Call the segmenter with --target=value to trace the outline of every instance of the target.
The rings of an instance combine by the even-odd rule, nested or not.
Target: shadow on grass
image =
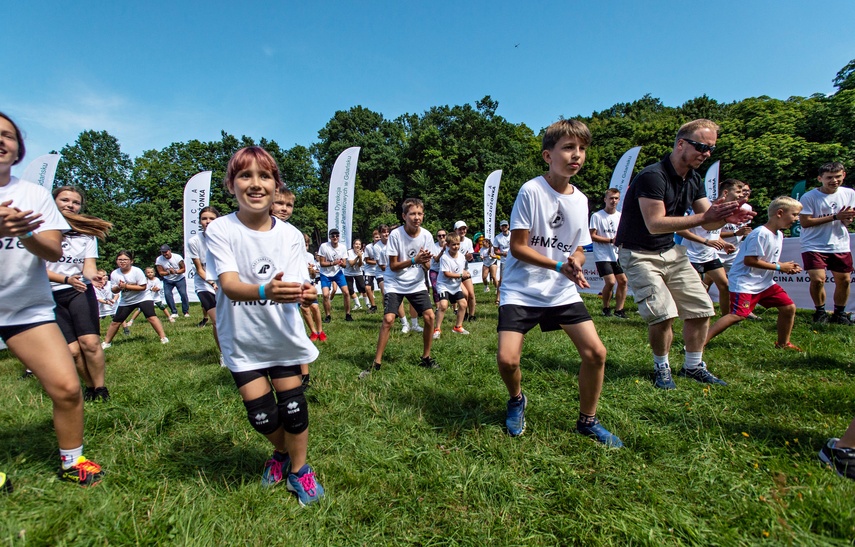
[[[202,477],[214,487],[232,491],[244,484],[253,483],[260,480],[264,465],[272,452],[266,452],[254,447],[236,446],[232,437],[224,434],[206,433],[189,437],[184,437],[174,440],[169,448],[163,451],[159,464],[160,468],[164,474],[174,479],[192,481]]]
[[[57,442],[51,418],[47,415],[39,424],[32,424],[21,427],[17,426],[13,423],[11,427],[0,429],[0,455],[8,455],[10,460],[19,459],[49,462],[53,464],[58,462]]]
[[[455,431],[479,429],[484,426],[504,426],[505,408],[503,404],[497,404],[498,399],[470,390],[461,391],[447,390],[431,386],[423,386],[413,385],[408,389],[395,391],[393,396],[395,402],[418,409],[430,425],[438,429]]]

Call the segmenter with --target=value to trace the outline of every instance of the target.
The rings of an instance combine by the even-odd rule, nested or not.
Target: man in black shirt
[[[715,311],[700,278],[690,264],[684,247],[675,245],[673,238],[676,231],[699,226],[712,230],[731,222],[738,223],[750,220],[755,213],[741,210],[739,201],[710,203],[706,195],[703,178],[696,170],[709,158],[715,148],[718,126],[710,120],[698,119],[683,125],[678,131],[672,152],[661,161],[642,170],[629,185],[615,242],[620,247],[619,261],[626,274],[641,316],[648,322],[648,336],[654,355],[655,373],[654,386],[663,389],[675,389],[667,356],[673,339],[672,323],[678,316],[684,320],[683,336],[686,349],[684,365],[677,375],[705,383],[727,385],[707,370],[702,358],[709,320]],[[694,214],[685,215],[690,208]]]

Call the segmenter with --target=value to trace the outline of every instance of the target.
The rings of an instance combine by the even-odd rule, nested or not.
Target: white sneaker
[[[177,318],[178,318],[178,315],[179,314],[175,313],[170,316],[172,319]]]
[[[184,316],[185,318],[189,318],[192,316],[188,313],[185,313]]]
[[[169,343],[169,339],[166,337],[160,339],[162,344],[166,344]]]
[[[459,334],[468,335],[471,333],[461,326],[462,327],[453,327],[452,332]]]
[[[111,347],[112,345],[111,343],[103,342],[102,342],[101,346],[102,350]]]
[[[124,326],[126,327],[130,327],[132,326],[134,322],[133,320],[130,320],[126,322]]]
[[[175,318],[173,317],[169,317],[169,322],[171,323],[175,323]]]
[[[410,330],[417,333],[421,333],[424,331],[423,327],[417,324],[410,327]]]
[[[441,334],[441,330],[436,328],[433,334],[433,340],[441,339],[440,338]]]
[[[219,359],[220,368],[221,367],[227,367],[226,362],[225,364],[224,358],[222,354],[220,354]]]
[[[409,323],[404,323],[402,326],[402,330],[400,331],[404,334],[406,334],[410,332],[410,327]]]
[[[490,287],[489,286],[485,286],[484,288],[484,292],[487,293],[491,292],[490,291]]]

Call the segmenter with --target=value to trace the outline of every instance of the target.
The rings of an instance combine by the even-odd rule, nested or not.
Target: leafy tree
[[[838,72],[833,80],[833,84],[838,88],[838,92],[842,91],[855,89],[855,59],[853,59],[842,68]]]

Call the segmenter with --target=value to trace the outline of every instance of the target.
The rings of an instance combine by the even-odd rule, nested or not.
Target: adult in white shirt
[[[497,256],[499,256],[499,269],[497,282],[496,299],[497,306],[500,300],[500,294],[502,277],[504,273],[504,268],[510,249],[510,235],[509,222],[503,219],[500,223],[500,233],[495,236],[493,241]]]
[[[185,318],[189,318],[189,302],[187,297],[185,273],[186,269],[183,257],[172,252],[169,245],[163,244],[160,249],[161,254],[157,258],[155,263],[158,274],[163,280],[165,298],[173,318],[178,317],[177,310],[174,300],[173,289],[177,289],[181,300],[183,314]]]
[[[810,293],[816,309],[812,320],[819,323],[829,322],[848,325],[855,323],[845,311],[850,292],[850,277],[854,267],[850,250],[848,226],[855,220],[855,191],[842,185],[846,175],[844,167],[840,162],[830,162],[820,166],[818,178],[821,186],[806,193],[800,198],[803,208],[799,216],[802,229],[800,239],[803,264],[810,278]],[[835,288],[833,297],[834,311],[830,318],[826,312],[825,307],[826,295],[825,291],[826,269],[832,272]]]
[[[318,258],[320,266],[321,282],[325,315],[323,323],[331,323],[331,303],[330,290],[334,282],[340,288],[343,294],[346,321],[353,321],[351,314],[351,303],[350,292],[342,269],[347,263],[348,250],[344,244],[340,242],[340,231],[334,228],[329,231],[329,240],[321,245],[318,251]]]
[[[612,316],[612,310],[610,304],[613,290],[616,286],[614,316],[623,319],[627,318],[624,308],[627,292],[627,278],[618,260],[617,249],[614,245],[615,238],[620,221],[621,214],[616,208],[620,200],[620,191],[616,188],[610,188],[605,192],[604,201],[605,207],[592,215],[589,224],[589,229],[593,245],[594,258],[598,274],[604,279],[604,286],[602,292],[604,316]]]
[[[464,221],[460,220],[454,224],[454,229],[460,238],[460,248],[459,252],[463,255],[468,263],[474,261],[474,245],[472,240],[465,236],[469,228]],[[467,298],[468,304],[468,309],[467,316],[470,321],[476,321],[476,302],[474,286],[471,277],[463,281],[463,291]]]

